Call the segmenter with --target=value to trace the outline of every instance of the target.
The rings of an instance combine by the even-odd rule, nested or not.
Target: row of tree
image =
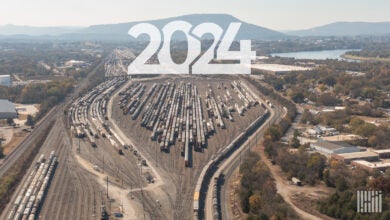
[[[277,192],[275,184],[266,165],[261,160],[258,154],[248,153],[245,157],[241,166],[240,167],[240,173],[242,176],[240,184],[239,194],[242,208],[245,213],[248,213],[248,220],[261,219],[296,219],[297,217],[294,211],[286,204],[281,196]]]

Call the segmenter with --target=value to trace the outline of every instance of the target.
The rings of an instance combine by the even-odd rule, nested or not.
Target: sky
[[[230,14],[246,22],[277,30],[291,30],[304,29],[339,21],[366,21],[370,22],[385,21],[390,21],[390,0],[279,0],[194,0],[190,1],[184,0],[112,0],[108,1],[96,0],[0,0],[0,25],[10,24],[36,26],[87,26],[97,24],[105,24],[147,20],[163,18],[196,13],[221,13]]]

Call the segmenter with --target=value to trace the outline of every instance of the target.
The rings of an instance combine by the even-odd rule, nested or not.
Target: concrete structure
[[[17,112],[15,107],[13,103],[9,102],[8,100],[0,99],[0,119],[17,118]]]
[[[0,75],[0,86],[5,86],[9,87],[12,86],[11,76],[9,75]]]
[[[384,161],[374,162],[370,162],[363,160],[355,160],[357,161],[352,161],[351,164],[359,168],[367,170],[370,172],[374,171],[375,170],[379,170],[384,172],[386,169],[390,167],[390,161]]]
[[[290,72],[301,71],[307,71],[312,69],[313,68],[290,65],[274,64],[253,64],[252,63],[251,68],[271,73],[277,75],[282,75]]]
[[[359,160],[370,161],[372,162],[377,161],[379,160],[379,156],[377,153],[370,151],[365,151],[363,152],[346,153],[342,154],[332,154],[332,158],[342,161],[348,164],[352,162],[351,161]]]
[[[347,153],[360,152],[361,150],[360,148],[356,147],[353,146],[347,143],[341,142],[331,142],[320,140],[318,141],[310,144],[310,145],[312,149],[318,151],[318,152],[327,156],[329,156],[333,154],[342,154]]]

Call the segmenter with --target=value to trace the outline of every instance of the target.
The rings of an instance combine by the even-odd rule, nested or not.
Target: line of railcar
[[[29,174],[26,180],[23,185],[21,190],[13,202],[12,207],[7,216],[7,220],[33,220],[37,219],[41,207],[44,201],[44,199],[49,187],[57,165],[57,158],[53,150],[46,161],[44,155],[41,155],[37,161],[34,168]]]
[[[257,128],[263,124],[265,120],[269,117],[270,114],[268,109],[266,109],[265,112],[248,126],[246,130],[239,135],[228,145],[224,148],[218,152],[216,156],[206,164],[198,178],[197,183],[195,187],[193,208],[195,217],[195,219],[204,219],[204,210],[205,198],[210,180],[213,175],[218,168],[219,164],[228,157],[245,142],[246,139],[255,132]]]
[[[115,78],[108,81],[103,82],[86,94],[75,101],[69,109],[69,116],[71,127],[71,129],[76,137],[81,138],[86,137],[92,147],[97,147],[96,140],[100,136],[104,138],[107,138],[112,145],[119,154],[123,154],[122,148],[125,144],[110,128],[106,122],[107,118],[107,109],[108,101],[113,92],[119,88],[125,81],[124,79]],[[142,92],[142,87],[139,87],[138,92]],[[89,115],[91,116],[91,121],[88,116]]]

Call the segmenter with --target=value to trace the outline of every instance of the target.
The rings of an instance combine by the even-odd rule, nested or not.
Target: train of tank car
[[[124,142],[115,132],[111,130],[107,122],[107,107],[108,101],[114,91],[120,87],[126,81],[117,77],[108,81],[106,81],[100,84],[91,91],[75,101],[69,109],[69,118],[71,126],[71,129],[75,137],[82,139],[86,138],[90,143],[92,147],[97,147],[96,140],[98,137],[106,138],[119,154],[123,154],[122,148],[127,146]]]
[[[131,84],[118,94],[120,95],[119,105],[122,110],[124,115],[129,115],[134,120],[138,119],[142,127],[150,131],[150,139],[159,143],[161,151],[169,152],[171,146],[179,144],[183,158],[185,166],[191,166],[190,159],[190,152],[192,148],[196,151],[201,152],[207,145],[207,139],[216,131],[216,127],[226,129],[226,120],[235,121],[231,113],[236,110],[240,116],[244,116],[244,111],[259,103],[259,99],[256,95],[246,84],[239,81],[234,81],[230,84],[218,83],[217,89],[223,90],[223,95],[215,95],[213,88],[209,84],[203,98],[197,86],[191,83],[180,82],[177,84],[168,82],[166,83],[154,83],[148,90],[146,85],[140,82]],[[233,99],[231,92],[235,92],[240,100],[240,104]],[[206,106],[206,111],[202,107]]]
[[[44,199],[49,187],[56,168],[57,162],[57,158],[54,151],[49,155],[47,161],[43,154],[39,158],[32,170],[25,181],[21,190],[13,202],[12,207],[7,216],[7,220],[33,220],[38,219],[40,209],[44,201]]]
[[[269,117],[270,113],[267,108],[264,113],[248,126],[248,128],[239,135],[228,145],[220,151],[218,153],[214,158],[208,162],[201,172],[200,176],[199,176],[195,187],[193,208],[195,215],[195,219],[203,219],[203,208],[205,202],[205,198],[207,191],[209,183],[212,177],[218,168],[219,164],[228,157],[245,142],[247,138],[253,134],[266,120]],[[220,213],[216,213],[221,205],[217,204],[213,206],[213,216],[218,217],[215,219],[219,219]],[[215,197],[213,195],[213,202],[217,202],[218,200],[217,194]],[[215,183],[218,183],[218,180],[215,180]]]

